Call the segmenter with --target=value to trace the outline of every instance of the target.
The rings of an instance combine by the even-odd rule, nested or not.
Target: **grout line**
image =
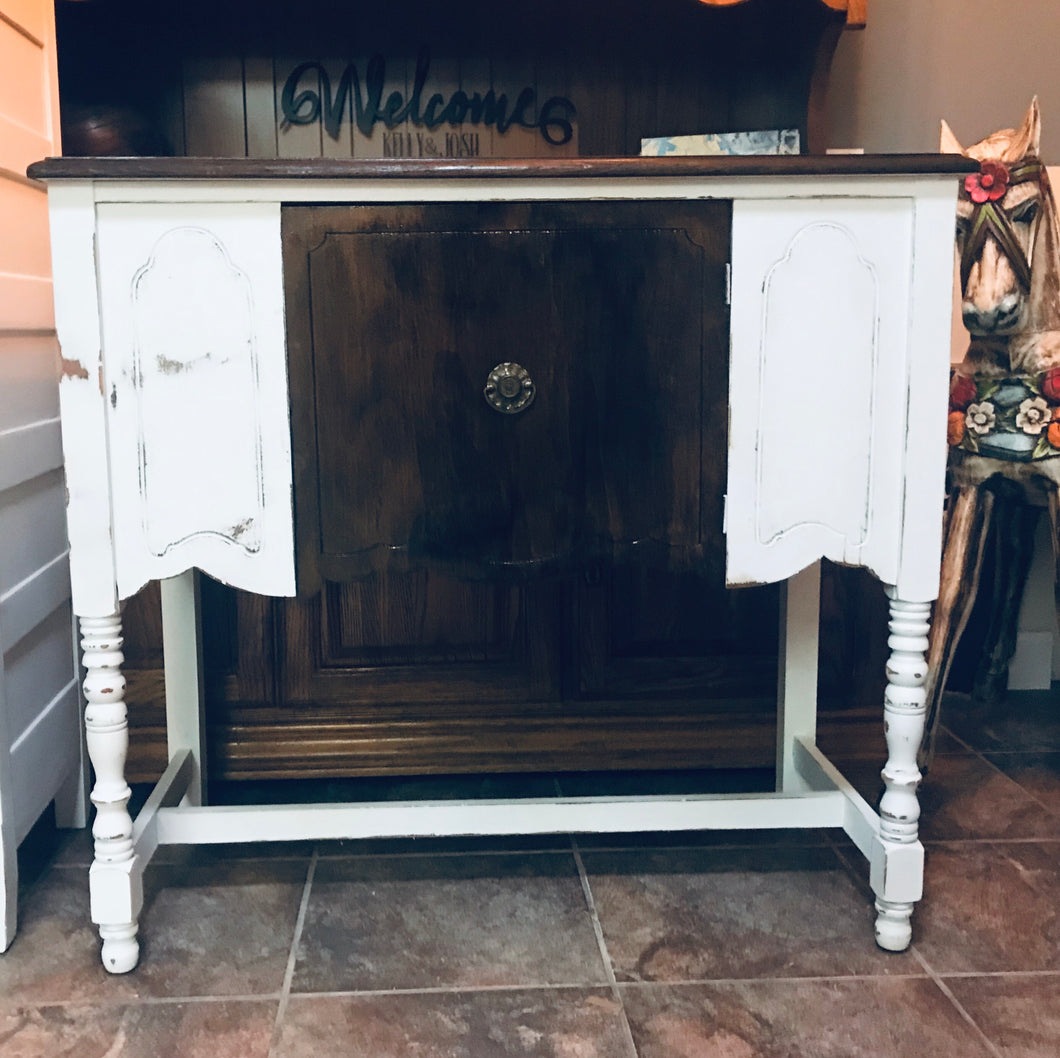
[[[940,725],[940,733],[945,733],[964,748],[969,753],[976,755],[981,755],[981,752],[973,747],[969,742],[957,735],[950,729],[946,728],[944,725]]]
[[[433,860],[445,858],[463,858],[471,856],[499,856],[553,855],[566,853],[566,849],[561,842],[551,846],[527,848],[497,849],[496,848],[440,850],[436,849],[424,849],[416,851],[387,853],[383,852],[349,852],[319,853],[318,860],[358,859],[393,860],[423,858],[429,858]]]
[[[570,840],[572,853],[576,862],[585,900],[590,916],[598,947],[612,995],[619,1008],[624,1035],[630,1048],[630,1054],[636,1056],[638,1051],[629,1022],[621,992],[615,975],[611,958],[609,954],[588,877],[576,838],[572,834]]]
[[[12,1008],[0,1003],[0,1014],[9,1014],[17,1010],[40,1010],[52,1008],[76,1010],[89,1008],[120,1009],[131,1007],[180,1005],[204,1003],[214,1004],[237,1003],[270,1003],[278,1001],[281,997],[280,992],[250,994],[220,994],[157,996],[129,995],[100,996],[48,1000],[38,1003],[19,999]]]
[[[315,846],[307,869],[306,878],[297,916],[288,960],[285,972],[268,1053],[272,1056],[279,1041],[280,1033],[289,1001],[300,941],[305,920],[313,881],[318,860]]]
[[[776,977],[762,976],[739,978],[694,978],[658,981],[642,980],[632,980],[622,983],[622,988],[661,988],[666,989],[688,987],[748,985],[762,984],[777,985],[787,984],[794,985],[809,983],[837,983],[848,982],[912,980],[923,981],[931,978],[930,973],[907,972],[884,974],[875,973]]]
[[[471,995],[479,993],[508,993],[570,991],[601,991],[609,987],[606,982],[588,983],[576,982],[560,982],[466,985],[424,986],[403,988],[399,987],[359,990],[314,991],[293,993],[300,1000],[385,997],[390,996],[434,996]]]
[[[1003,978],[1034,977],[1060,977],[1060,969],[1041,969],[1039,970],[1011,970],[989,971],[941,971],[937,974],[944,979]]]
[[[1002,1054],[957,998],[945,982],[932,968],[926,959],[914,945],[911,949],[912,954],[923,967],[937,987],[946,997],[961,1017],[980,1039],[994,1058],[1003,1058]]]
[[[637,989],[697,987],[705,985],[791,984],[876,980],[925,980],[940,981],[978,979],[1060,978],[1060,970],[962,971],[937,972],[926,967],[922,973],[858,974],[776,977],[716,978],[692,978],[669,981],[630,981],[622,983],[622,988]],[[299,999],[350,998],[387,996],[444,995],[487,993],[601,990],[610,987],[607,983],[588,984],[577,982],[562,982],[396,988],[388,989],[315,991],[296,994]],[[37,1004],[21,1004],[35,1009],[56,1008],[122,1008],[132,1006],[159,1006],[202,1003],[265,1003],[281,1001],[283,994],[278,991],[270,993],[221,995],[122,996],[50,1000]],[[926,960],[913,945],[911,950],[920,964],[926,966]],[[7,1009],[0,1003],[0,1010]]]
[[[1052,836],[1030,837],[992,837],[970,838],[920,838],[925,847],[933,846],[964,845],[1022,845],[1055,844],[1060,842],[1060,835]]]

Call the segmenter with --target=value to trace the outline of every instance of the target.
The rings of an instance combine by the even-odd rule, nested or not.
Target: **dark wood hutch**
[[[725,589],[721,516],[726,438],[728,217],[722,204],[611,204],[573,211],[516,204],[447,209],[383,205],[350,221],[321,209],[284,222],[300,591],[292,601],[246,594],[203,579],[210,772],[219,779],[459,772],[771,766],[775,757],[777,601],[775,588]],[[509,5],[477,0],[370,5],[351,0],[230,0],[158,6],[121,0],[56,0],[65,142],[68,152],[267,158],[401,158],[414,140],[383,137],[387,128],[358,129],[346,72],[352,65],[366,94],[372,60],[385,62],[385,91],[455,93],[534,94],[510,129],[482,126],[478,154],[522,158],[632,156],[647,136],[794,128],[810,154],[828,146],[823,110],[829,66],[840,32],[865,20],[859,0],[623,0]],[[500,362],[537,343],[554,349],[550,381],[566,392],[562,428],[539,412],[519,464],[454,412],[447,387],[462,365],[439,359],[423,369],[400,355],[420,333],[446,331],[474,315],[476,343],[495,345]],[[879,707],[883,671],[882,594],[861,571],[832,571],[825,580],[822,693],[828,705]],[[125,649],[133,743],[129,778],[151,778],[166,762],[160,624],[155,585],[129,602]],[[649,526],[628,525],[612,505],[587,529],[564,505],[603,479],[662,514]],[[375,333],[323,328],[313,298],[347,297],[362,306],[399,288],[403,296]],[[531,272],[520,259],[545,252],[566,263],[556,287],[509,296]],[[572,136],[550,144],[532,124],[548,99],[572,103]],[[508,520],[485,549],[454,530],[500,504]],[[594,315],[577,297],[589,276],[600,285],[603,246],[612,313]],[[381,476],[354,496],[342,485],[346,452]],[[306,253],[331,234],[337,248],[309,283]],[[402,508],[385,484],[412,478],[417,501]],[[403,449],[391,415],[421,424],[415,444]],[[308,92],[318,100],[319,116],[310,122],[311,98],[291,122],[293,95]],[[378,426],[349,433],[349,409]],[[403,392],[397,411],[372,394]],[[681,240],[651,238],[663,228],[682,231]],[[402,240],[371,238],[383,230],[406,232]],[[544,531],[527,511],[549,512]]]

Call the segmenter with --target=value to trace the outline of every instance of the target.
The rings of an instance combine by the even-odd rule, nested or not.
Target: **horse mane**
[[[1029,256],[1031,267],[1031,286],[1028,297],[1028,312],[1022,329],[1005,340],[1009,371],[1016,373],[1036,373],[1060,364],[1060,216],[1047,174],[1043,169],[1039,209],[1040,214]],[[942,122],[942,150],[948,153],[960,153],[979,162],[994,160],[1013,167],[1026,159],[1038,159],[1040,136],[1040,117],[1035,97],[1020,129],[1001,129],[968,148],[962,148],[946,123]],[[1001,351],[997,337],[979,341],[973,336],[967,359],[970,366],[985,359],[996,362]]]

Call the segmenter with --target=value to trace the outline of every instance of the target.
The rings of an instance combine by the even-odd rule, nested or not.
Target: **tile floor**
[[[989,715],[972,715],[965,700],[951,695],[938,757],[923,788],[926,896],[914,918],[914,947],[898,956],[875,949],[865,865],[843,835],[830,832],[534,839],[363,842],[162,850],[147,872],[141,967],[117,979],[102,972],[87,912],[87,835],[60,835],[41,826],[24,847],[20,934],[0,963],[0,1057],[5,1058],[505,1058],[906,1058],[1055,1058],[1060,1052],[1060,695],[1020,694]],[[821,741],[868,796],[875,796],[882,743],[875,719],[825,723]],[[456,795],[509,793],[523,781],[513,777],[457,781],[448,786]],[[372,796],[405,796],[422,791],[417,783],[366,784]],[[586,776],[525,779],[530,794],[542,783],[584,788]],[[669,788],[694,788],[705,776],[684,773],[667,778]],[[652,777],[613,777],[615,787],[637,789]],[[742,775],[742,786],[770,778]]]

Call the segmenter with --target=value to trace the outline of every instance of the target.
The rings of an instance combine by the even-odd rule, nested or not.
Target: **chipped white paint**
[[[123,776],[128,744],[127,710],[124,699],[125,679],[121,673],[122,653],[121,619],[116,613],[107,617],[87,617],[81,619],[84,677],[86,743],[96,778],[90,798],[97,811],[92,827],[95,849],[90,875],[91,917],[101,930],[103,965],[113,973],[130,971],[138,961],[137,922],[142,903],[141,868],[134,855],[131,818],[127,807],[132,792]]]
[[[196,566],[225,583],[260,594],[294,594],[291,476],[278,204],[222,207],[178,204],[99,206],[97,229],[104,365],[105,410],[108,422],[116,579],[119,597],[129,596],[150,580],[174,576]]]
[[[202,228],[182,227],[165,232],[157,242],[147,263],[134,275],[131,290],[133,331],[132,370],[137,418],[137,446],[142,528],[149,551],[158,558],[197,535],[215,535],[251,554],[261,550],[264,495],[258,361],[253,322],[253,293],[248,276],[235,266],[215,234]],[[188,505],[186,496],[173,488],[173,481],[192,474],[199,490],[216,499],[205,514]],[[182,434],[182,445],[175,447],[170,438]],[[227,444],[234,449],[218,459]]]
[[[877,897],[876,939],[882,948],[898,951],[908,948],[911,938],[910,918],[914,903],[922,896],[923,850],[918,840],[919,805],[916,792],[921,778],[916,757],[923,737],[925,720],[928,635],[931,604],[907,602],[896,598],[892,590],[890,609],[890,657],[887,664],[888,683],[885,694],[885,733],[889,756],[881,774],[886,788],[880,803],[880,835],[884,845],[882,862],[871,878]]]
[[[309,838],[841,825],[869,861],[883,947],[903,948],[922,877],[915,767],[922,637],[938,581],[955,179],[943,176],[471,180],[57,180],[52,189],[59,327],[71,368],[63,385],[76,608],[84,616],[90,739],[98,776],[97,860],[92,870],[92,913],[106,939],[104,962],[114,972],[135,964],[141,871],[159,843]],[[286,202],[734,198],[729,478],[726,509],[729,576],[733,582],[792,580],[787,593],[777,793],[716,798],[585,798],[503,802],[272,806],[231,809],[175,805],[199,799],[202,756],[202,687],[193,566],[247,590],[280,595],[294,591],[279,205]],[[892,659],[887,701],[889,759],[882,816],[873,810],[815,747],[817,571],[821,556],[866,566],[893,588]],[[120,688],[117,601],[150,579],[172,577],[164,595],[171,765],[133,827],[122,770],[127,734]]]

